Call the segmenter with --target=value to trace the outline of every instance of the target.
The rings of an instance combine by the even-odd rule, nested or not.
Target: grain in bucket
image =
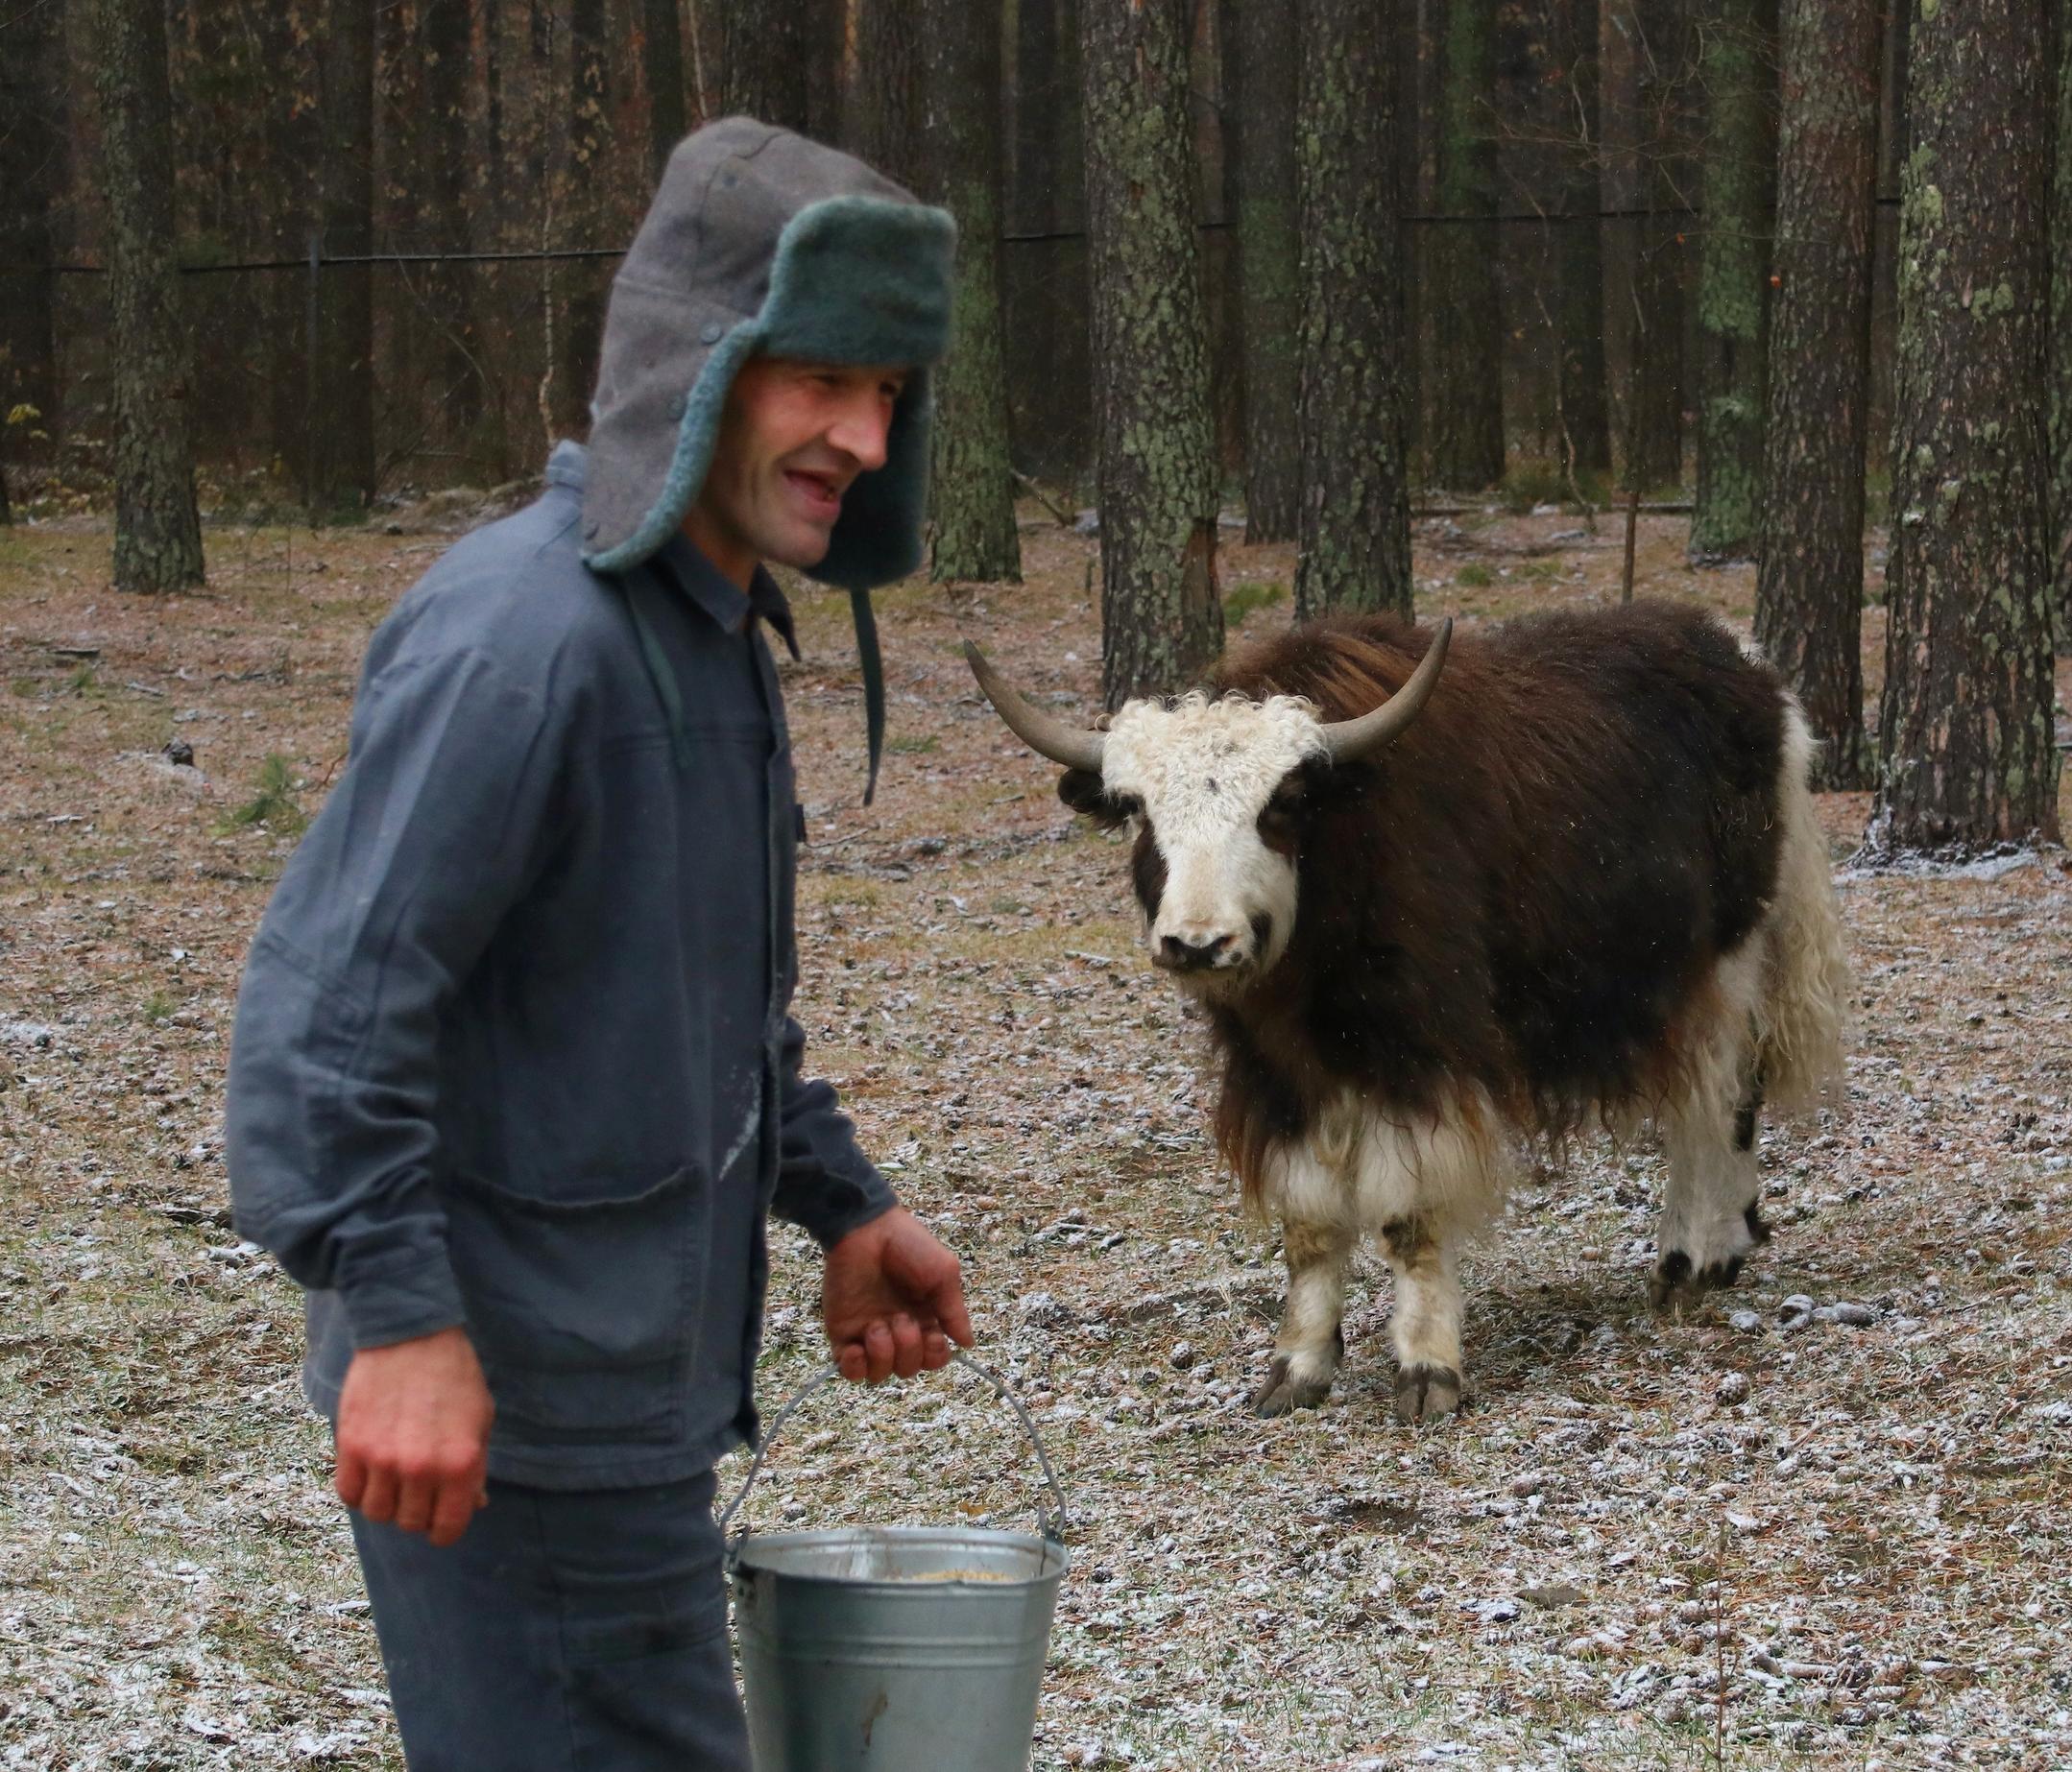
[[[999,1377],[959,1351],[954,1359],[983,1377],[1012,1407],[1030,1439],[1056,1509],[1038,1513],[1040,1537],[976,1527],[850,1527],[760,1534],[742,1529],[727,1538],[726,1565],[734,1598],[744,1694],[756,1772],[1023,1772],[1028,1761],[1050,1624],[1066,1563],[1064,1497],[1030,1417]],[[776,1435],[798,1405],[837,1373],[831,1364],[780,1410],[740,1490],[719,1518],[723,1533],[750,1493]]]

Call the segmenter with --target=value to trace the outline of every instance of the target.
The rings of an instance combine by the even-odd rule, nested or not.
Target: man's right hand
[[[345,1377],[338,1409],[336,1491],[344,1502],[369,1520],[425,1534],[434,1545],[446,1546],[461,1538],[476,1508],[486,1502],[486,1457],[494,1405],[477,1357],[464,1330],[456,1326],[428,1335],[355,1353]]]

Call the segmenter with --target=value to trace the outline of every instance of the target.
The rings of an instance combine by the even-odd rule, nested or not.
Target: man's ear
[[[1102,777],[1095,771],[1073,768],[1066,771],[1059,779],[1057,791],[1060,801],[1074,812],[1092,819],[1106,828],[1113,828],[1125,822],[1130,815],[1131,807],[1108,798]]]

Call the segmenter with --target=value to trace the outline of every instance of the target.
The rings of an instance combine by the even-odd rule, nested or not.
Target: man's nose
[[[892,413],[888,406],[874,394],[867,399],[859,399],[845,409],[828,435],[830,444],[855,459],[861,473],[882,468],[888,457],[888,438]]]

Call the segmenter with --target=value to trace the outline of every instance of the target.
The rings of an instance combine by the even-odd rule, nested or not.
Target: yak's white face
[[[1101,780],[1107,802],[1128,808],[1141,824],[1133,870],[1153,962],[1203,994],[1219,994],[1265,972],[1282,957],[1293,927],[1298,895],[1291,794],[1299,788],[1298,769],[1327,754],[1321,730],[1308,703],[1285,696],[1258,704],[1235,698],[1213,702],[1194,694],[1170,706],[1145,701],[1129,703],[1114,718],[1103,748]]]

